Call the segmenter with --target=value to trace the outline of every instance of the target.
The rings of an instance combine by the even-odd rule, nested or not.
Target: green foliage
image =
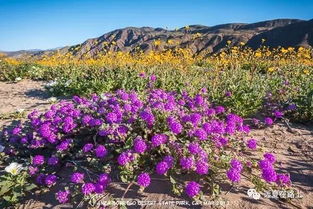
[[[21,198],[25,196],[26,192],[28,192],[32,190],[37,187],[35,184],[31,183],[28,179],[29,177],[26,171],[22,171],[19,175],[13,175],[9,174],[0,176],[0,200],[1,198],[0,204],[0,208],[4,208],[10,205],[12,205],[18,203]]]
[[[158,78],[154,85],[155,87],[178,92],[187,91],[192,94],[196,94],[202,88],[207,88],[211,101],[226,106],[232,111],[243,116],[249,116],[255,114],[264,108],[264,98],[267,93],[271,93],[279,105],[284,107],[290,104],[294,104],[298,107],[296,111],[289,115],[295,120],[313,120],[312,93],[313,89],[312,85],[313,81],[313,77],[302,72],[307,69],[312,72],[313,68],[305,66],[288,64],[272,72],[267,72],[268,65],[244,63],[231,66],[227,69],[222,69],[201,63],[197,66],[193,66],[189,69],[185,70],[174,69],[169,67],[155,67],[147,69],[139,69],[147,74],[145,78],[140,77],[138,69],[127,68],[107,69],[105,67],[76,65],[62,65],[54,67],[50,67],[31,64],[10,65],[3,62],[0,65],[0,81],[15,81],[16,78],[37,80],[54,81],[53,85],[47,87],[53,96],[87,95],[94,93],[110,92],[119,89],[143,91],[149,83],[149,75],[155,74]],[[225,96],[225,92],[232,92],[230,97]],[[287,85],[283,84],[286,82],[290,83]]]

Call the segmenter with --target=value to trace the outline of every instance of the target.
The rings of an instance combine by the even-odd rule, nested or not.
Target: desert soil
[[[290,124],[291,130],[285,123],[278,123],[271,127],[252,130],[251,135],[259,141],[259,145],[263,147],[263,150],[276,153],[278,169],[283,172],[289,172],[293,183],[293,187],[297,189],[303,198],[296,198],[289,202],[282,201],[261,197],[258,201],[247,195],[247,190],[253,187],[243,179],[241,186],[234,186],[229,192],[224,191],[220,198],[221,201],[207,202],[207,204],[222,204],[219,206],[202,206],[202,208],[232,208],[236,209],[247,208],[262,208],[266,209],[273,208],[313,208],[313,125]],[[25,112],[29,112],[34,109],[43,110],[47,109],[50,105],[48,101],[49,95],[44,88],[44,83],[26,80],[16,83],[6,83],[0,82],[0,115],[14,112],[19,109],[25,109]],[[130,208],[200,208],[199,206],[191,205],[184,205],[184,202],[176,202],[176,204],[183,204],[179,206],[171,205],[161,205],[162,200],[164,204],[171,200],[186,201],[186,197],[177,197],[171,193],[171,189],[170,185],[166,180],[159,176],[154,176],[151,185],[143,192],[138,192],[138,188],[135,184],[129,188],[126,194],[124,194],[128,185],[117,182],[113,182],[108,191],[108,195],[102,199],[108,201],[110,197],[117,198],[122,198],[124,195],[124,200],[152,201],[150,206],[139,206],[138,203],[133,206],[127,206]],[[55,201],[53,192],[57,191],[65,186],[67,182],[60,182],[49,192],[42,194],[28,197],[18,208],[23,209],[56,208],[87,208],[86,204],[80,205],[60,205]],[[12,124],[11,119],[0,120],[0,128]],[[71,168],[66,167],[57,174],[60,176],[67,176]],[[153,201],[158,203],[157,205]]]

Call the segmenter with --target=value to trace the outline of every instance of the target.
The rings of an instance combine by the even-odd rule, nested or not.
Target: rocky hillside
[[[313,20],[308,21],[293,19],[278,19],[274,20],[259,22],[251,24],[237,23],[218,25],[211,27],[199,25],[194,25],[174,30],[168,30],[161,28],[142,27],[142,28],[129,27],[112,31],[99,37],[87,40],[82,44],[66,47],[59,49],[61,53],[70,52],[76,56],[81,57],[87,54],[94,56],[111,51],[121,51],[134,52],[138,50],[148,51],[153,50],[164,50],[177,47],[182,48],[187,48],[191,49],[193,53],[212,52],[218,52],[226,46],[227,41],[231,41],[233,45],[237,45],[241,42],[247,43],[247,45],[253,48],[259,47],[262,43],[262,39],[266,39],[265,45],[272,47],[283,46],[304,46],[306,47],[313,46]],[[51,53],[51,49],[49,52],[43,51],[31,54],[34,56],[49,53]]]

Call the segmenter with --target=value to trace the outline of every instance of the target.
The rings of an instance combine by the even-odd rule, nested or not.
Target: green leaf
[[[169,176],[170,180],[170,181],[172,184],[176,184],[176,180],[171,176]]]
[[[31,184],[25,187],[26,192],[27,191],[30,191],[38,186],[34,184]]]
[[[9,196],[3,196],[3,199],[9,202],[11,202],[11,197]]]
[[[12,182],[7,182],[7,184],[5,184],[5,185],[1,187],[0,194],[0,196],[4,195],[6,193],[12,189],[10,188],[14,185],[13,184]]]

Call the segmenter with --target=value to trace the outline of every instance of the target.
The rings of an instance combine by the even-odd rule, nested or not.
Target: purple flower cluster
[[[227,172],[227,177],[233,182],[239,182],[241,178],[241,172],[243,168],[242,164],[239,160],[235,159],[232,159],[230,163],[231,167]]]
[[[269,126],[273,124],[275,122],[271,119],[273,118],[267,117],[264,119],[264,123]]]
[[[163,159],[163,161],[167,163],[169,168],[172,168],[174,166],[175,160],[173,157],[168,155],[169,156],[165,156]]]
[[[97,181],[95,182],[84,183],[81,187],[81,191],[84,195],[88,195],[94,193],[101,194],[103,193],[110,182],[111,180],[108,174],[104,173],[102,174],[100,174]]]
[[[84,195],[87,195],[93,193],[96,189],[95,185],[92,183],[86,183],[82,185],[82,190],[81,190]]]
[[[71,190],[64,190],[56,193],[56,198],[61,204],[69,201],[71,192],[76,195],[78,189],[83,194],[103,193],[110,182],[109,174],[92,175],[87,181],[84,174],[78,171],[81,162],[83,166],[90,166],[94,172],[99,163],[104,166],[108,163],[122,172],[139,174],[136,179],[139,186],[147,187],[151,184],[150,172],[162,175],[178,170],[183,173],[195,175],[201,180],[208,174],[215,175],[214,169],[222,165],[226,167],[224,159],[221,153],[230,153],[231,160],[229,168],[226,172],[228,179],[233,182],[239,182],[244,171],[242,162],[250,169],[255,169],[245,151],[245,146],[252,150],[257,149],[257,141],[253,139],[244,140],[250,132],[250,127],[244,124],[244,119],[235,114],[230,113],[222,106],[215,106],[207,100],[207,90],[204,89],[193,97],[186,92],[178,93],[151,88],[139,95],[134,91],[118,90],[114,93],[108,93],[100,95],[93,95],[89,98],[75,96],[71,101],[62,101],[51,106],[49,110],[42,114],[36,111],[28,115],[29,122],[27,126],[20,125],[5,133],[6,147],[5,152],[13,158],[20,153],[29,153],[31,164],[28,169],[29,174],[35,179],[38,184],[49,187],[55,184],[58,179],[55,175],[56,169],[64,163],[76,167],[69,177],[71,181]],[[259,163],[263,179],[268,182],[275,182],[281,186],[291,185],[289,175],[276,173],[273,165],[276,161],[275,157],[267,152]],[[185,192],[190,197],[196,197],[200,192],[200,184],[192,181],[186,185]],[[264,119],[267,125],[273,124],[273,120],[283,117],[283,113],[274,112],[273,119],[269,118]],[[150,85],[156,81],[156,77],[152,76]],[[228,92],[226,96],[230,97],[232,93]]]
[[[59,203],[63,204],[68,202],[69,201],[70,191],[67,190],[63,191],[61,191],[61,190],[57,192],[56,195],[56,199],[57,199]]]
[[[32,162],[33,165],[43,165],[45,161],[44,156],[40,155],[37,155],[33,157]]]
[[[160,175],[161,175],[165,174],[168,170],[170,168],[168,163],[164,161],[159,162],[156,166],[156,173]]]
[[[160,146],[160,145],[165,143],[167,142],[167,138],[169,138],[164,134],[158,134],[154,135],[151,139],[152,146],[155,147]]]
[[[136,153],[144,153],[146,151],[147,147],[147,145],[145,141],[141,138],[137,137],[134,141],[134,146],[133,148]]]
[[[190,143],[188,146],[188,150],[190,153],[191,154],[197,154],[201,152],[202,150],[199,144],[200,143],[193,142],[195,143]]]
[[[52,174],[48,175],[44,178],[46,179],[44,180],[46,185],[49,186],[50,186],[56,183],[57,179],[57,176],[56,176]]]
[[[273,111],[275,112],[273,113],[276,119],[277,118],[282,118],[283,116],[283,112],[276,110],[277,111]]]
[[[119,155],[117,160],[119,165],[123,166],[132,161],[133,159],[134,161],[134,156],[132,152],[130,151],[127,151],[123,152]]]
[[[83,183],[84,179],[84,174],[79,172],[76,172],[72,174],[71,177],[71,182],[76,183],[76,184],[79,183]]]
[[[150,185],[150,181],[151,181],[150,177],[148,173],[140,173],[142,174],[138,175],[137,180],[138,184],[143,187],[146,187]]]
[[[58,164],[59,162],[59,158],[54,156],[51,157],[47,159],[49,160],[47,161],[48,165],[54,166]]]
[[[209,166],[207,162],[203,160],[199,160],[201,161],[197,161],[196,164],[196,173],[200,175],[204,175],[208,174],[209,168]]]
[[[249,139],[247,142],[247,147],[253,150],[256,149],[257,145],[257,141],[254,139]]]
[[[207,133],[204,129],[200,128],[198,129],[196,129],[194,133],[194,136],[198,138],[200,140],[206,140],[207,138]]]
[[[262,172],[262,177],[265,181],[270,183],[272,182],[276,182],[277,178],[277,174],[274,168],[274,166],[273,164],[275,163],[276,159],[274,155],[270,153],[265,153],[264,155],[264,159],[260,161],[259,162],[259,166]]]
[[[94,145],[90,143],[88,143],[84,145],[82,149],[84,153],[85,151],[85,153],[88,152],[89,152],[93,149]]]
[[[104,158],[107,154],[108,153],[107,150],[104,145],[98,145],[95,150],[95,153],[96,157],[100,158]]]
[[[169,118],[168,119],[168,124],[169,128],[173,133],[177,135],[181,133],[183,131],[183,127],[179,121],[178,123],[175,119]]]
[[[290,186],[291,184],[290,175],[288,174],[277,174],[277,178],[276,182],[278,186]]]
[[[194,159],[191,157],[183,157],[182,159],[181,157],[180,164],[182,168],[188,170],[193,168],[191,167],[193,167],[195,163],[194,164]]]
[[[200,193],[200,186],[197,182],[191,181],[190,183],[189,181],[185,188],[185,191],[188,196],[192,198],[196,196]]]

